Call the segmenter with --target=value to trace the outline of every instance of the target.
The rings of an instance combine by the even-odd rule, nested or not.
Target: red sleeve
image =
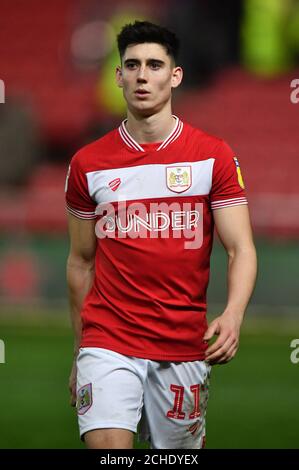
[[[95,211],[96,209],[96,204],[90,196],[88,187],[88,183],[86,174],[83,170],[77,153],[70,163],[66,179],[65,189],[66,197],[66,205],[68,212],[81,219],[96,219]]]
[[[221,141],[216,152],[212,178],[212,187],[210,197],[211,207],[213,210],[231,206],[247,204],[247,201],[244,189],[245,189],[238,160],[229,146],[223,141]]]

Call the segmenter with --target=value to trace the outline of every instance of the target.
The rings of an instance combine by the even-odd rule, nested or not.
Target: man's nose
[[[139,82],[143,82],[147,81],[146,72],[146,68],[145,66],[141,66],[139,69],[139,70],[138,74],[137,79]]]

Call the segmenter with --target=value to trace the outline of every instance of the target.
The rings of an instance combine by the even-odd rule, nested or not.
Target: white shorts
[[[77,410],[81,438],[88,431],[96,429],[111,428],[127,429],[136,433],[139,422],[139,440],[149,440],[152,449],[198,449],[204,447],[205,441],[205,417],[208,398],[208,389],[211,366],[204,361],[176,362],[158,361],[126,356],[107,349],[89,347],[80,349],[77,362],[78,369],[77,380]]]

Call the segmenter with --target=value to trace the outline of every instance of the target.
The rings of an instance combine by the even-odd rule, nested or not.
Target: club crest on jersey
[[[185,191],[191,187],[192,181],[191,166],[172,166],[166,168],[166,174],[167,186],[170,190],[175,192],[180,193]]]
[[[86,413],[88,409],[92,406],[92,384],[90,383],[85,385],[78,390],[77,399],[77,414],[82,415]]]
[[[239,184],[242,189],[245,189],[244,181],[243,180],[240,167],[237,157],[234,157],[234,161],[236,166],[237,171],[238,181]]]

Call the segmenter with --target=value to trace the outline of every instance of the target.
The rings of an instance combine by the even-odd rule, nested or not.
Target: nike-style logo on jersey
[[[116,178],[114,179],[108,183],[109,186],[111,190],[116,191],[120,185],[121,184],[121,180],[120,178]]]

